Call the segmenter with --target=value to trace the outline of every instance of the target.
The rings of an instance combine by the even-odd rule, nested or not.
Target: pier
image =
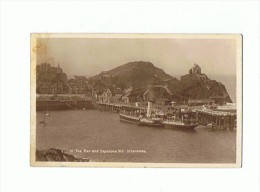
[[[91,109],[93,108],[91,100],[40,100],[36,101],[36,111],[40,111],[55,110],[68,110],[85,109]]]
[[[236,121],[237,123],[236,117],[237,119],[236,113],[232,112],[219,111],[206,109],[196,109],[194,110],[197,114],[197,120],[200,125],[204,125],[205,126],[210,125],[215,129],[222,129],[231,130],[236,129]]]
[[[102,111],[107,111],[118,112],[122,110],[130,111],[143,110],[143,111],[147,109],[144,107],[137,106],[125,104],[123,103],[109,103],[99,102],[95,102],[94,107]]]
[[[196,118],[199,125],[205,126],[209,126],[209,125],[214,129],[231,130],[235,130],[236,128],[236,119],[237,117],[235,112],[215,110],[208,109],[194,108],[191,110],[196,114]],[[120,110],[133,111],[139,110],[146,111],[146,107],[137,106],[118,103],[112,103],[96,102],[95,105],[97,105],[99,109],[99,110],[104,111],[119,112]]]

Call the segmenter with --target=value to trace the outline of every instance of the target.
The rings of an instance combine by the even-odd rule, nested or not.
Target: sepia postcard
[[[31,127],[30,156],[31,166],[123,167],[242,167],[242,35],[238,34],[31,34]]]

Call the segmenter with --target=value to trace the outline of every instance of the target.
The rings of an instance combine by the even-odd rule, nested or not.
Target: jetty
[[[208,109],[200,107],[196,108],[192,107],[191,110],[195,113],[196,119],[198,124],[204,126],[209,126],[214,129],[231,130],[235,130],[237,125],[237,117],[236,112],[235,110],[231,111],[224,111],[216,109]],[[117,103],[113,103],[95,102],[96,107],[94,108],[97,108],[102,111],[104,111],[119,112],[123,110],[131,112],[134,112],[138,110],[141,111],[146,111],[146,107],[127,104]],[[158,110],[153,110],[154,112],[158,112]]]
[[[197,113],[197,118],[198,124],[206,126],[211,124],[212,128],[218,129],[222,129],[231,130],[236,129],[237,120],[237,116],[235,112],[231,112],[221,111],[206,109],[197,109],[193,110]]]
[[[132,112],[130,111],[142,110],[142,111],[146,110],[146,107],[144,107],[133,105],[121,103],[110,103],[100,102],[96,102],[92,105],[96,108],[102,111],[107,111],[118,112],[122,110],[128,111]]]

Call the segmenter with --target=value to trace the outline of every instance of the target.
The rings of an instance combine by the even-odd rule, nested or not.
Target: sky
[[[167,73],[173,76],[177,76],[187,74],[189,69],[196,63],[200,65],[203,73],[207,74],[209,77],[221,75],[236,75],[236,41],[232,39],[175,39],[171,38],[167,39],[145,38],[130,39],[120,38],[39,38],[37,42],[37,64],[41,64],[43,62],[48,62],[54,66],[60,65],[65,73],[70,77],[77,75],[82,75],[89,77],[98,74],[103,71],[105,71],[132,61],[149,61],[157,67],[162,69]]]

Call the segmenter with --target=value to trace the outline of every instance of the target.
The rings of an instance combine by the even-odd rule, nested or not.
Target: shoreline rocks
[[[53,148],[48,148],[50,149],[40,150],[36,150],[36,161],[48,161],[65,162],[89,162],[89,159],[85,158],[79,158],[75,157],[72,155],[68,154],[63,151],[59,149]]]

